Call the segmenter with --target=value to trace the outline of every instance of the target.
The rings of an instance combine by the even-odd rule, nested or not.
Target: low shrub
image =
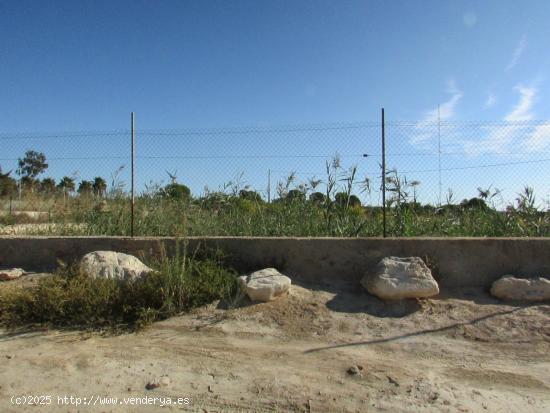
[[[53,277],[42,279],[32,288],[3,288],[0,292],[1,323],[9,327],[32,325],[93,329],[112,327],[139,328],[151,322],[172,316],[219,299],[230,300],[238,294],[239,290],[235,272],[223,266],[221,257],[215,254],[204,258],[198,258],[177,254],[173,257],[164,256],[151,266],[157,271],[139,280],[132,282],[124,282],[112,279],[101,279],[93,278],[82,272],[78,265],[62,266]]]

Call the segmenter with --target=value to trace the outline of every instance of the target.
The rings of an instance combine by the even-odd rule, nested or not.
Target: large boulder
[[[361,281],[362,286],[371,294],[385,300],[397,300],[407,298],[420,298],[433,296],[439,294],[439,288],[429,269],[420,257],[385,257],[379,263],[374,273],[365,275]]]
[[[505,300],[532,301],[539,301],[550,300],[550,279],[541,277],[526,279],[517,278],[512,275],[505,275],[493,283],[490,291],[492,295],[500,299]]]
[[[82,270],[90,276],[94,278],[99,278],[116,279],[126,281],[132,281],[140,278],[154,271],[134,256],[113,251],[94,251],[83,256],[80,265]]]
[[[289,290],[291,283],[291,279],[288,277],[280,273],[275,268],[267,268],[252,273],[247,276],[241,276],[239,279],[244,290],[252,301],[261,301],[265,302],[274,300]]]
[[[1,269],[0,272],[0,281],[10,281],[16,279],[25,274],[24,270],[20,268],[12,268],[10,269]]]

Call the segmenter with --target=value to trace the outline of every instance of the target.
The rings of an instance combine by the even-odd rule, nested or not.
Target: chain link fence
[[[549,235],[550,173],[550,122],[453,122],[436,120],[412,122],[385,121],[385,152],[382,143],[382,122],[376,122],[213,129],[171,129],[153,130],[135,128],[135,208],[132,220],[131,196],[132,130],[49,133],[0,133],[2,152],[0,156],[0,233],[16,233],[88,235],[229,235],[314,236],[505,235]],[[385,186],[382,182],[383,158],[385,162]]]

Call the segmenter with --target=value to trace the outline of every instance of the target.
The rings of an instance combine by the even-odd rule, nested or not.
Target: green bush
[[[309,199],[310,202],[316,205],[321,205],[325,203],[327,199],[326,195],[320,192],[314,192],[310,194]]]
[[[340,192],[335,195],[335,202],[338,206],[348,208],[348,207],[353,208],[351,207],[361,206],[361,202],[359,198],[355,195],[349,195],[345,192]]]
[[[191,192],[188,187],[182,184],[172,183],[165,186],[162,191],[162,195],[169,198],[176,200],[189,200],[191,196]]]
[[[256,202],[263,202],[262,198],[261,198],[260,194],[255,191],[247,190],[240,190],[239,193],[239,198],[244,199]]]
[[[222,266],[221,258],[217,256],[200,259],[178,254],[174,257],[164,257],[152,265],[157,271],[141,279],[130,283],[111,279],[95,279],[82,272],[77,265],[63,267],[52,277],[40,280],[35,287],[23,289],[19,288],[3,289],[0,295],[0,323],[12,327],[34,324],[58,327],[87,328],[123,327],[138,328],[153,321],[166,318],[219,299],[229,299],[236,296],[239,290],[235,272]]]
[[[460,203],[460,207],[464,209],[475,209],[486,210],[489,208],[484,200],[480,198],[475,197],[470,199],[469,200],[465,199]]]
[[[285,198],[285,199],[289,201],[293,201],[304,202],[306,198],[306,197],[305,193],[300,190],[296,189],[291,189],[288,193]]]

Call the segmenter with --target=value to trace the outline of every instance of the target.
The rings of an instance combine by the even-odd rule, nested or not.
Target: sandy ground
[[[300,412],[546,412],[550,411],[550,305],[504,305],[480,290],[463,289],[443,292],[439,298],[390,304],[382,302],[352,286],[293,286],[289,295],[271,303],[259,304],[243,303],[241,307],[227,310],[216,304],[158,323],[139,333],[105,336],[95,333],[54,331],[14,332],[0,331],[0,412],[50,411],[69,412],[131,412],[176,411],[211,412],[283,411]],[[11,396],[52,396],[50,405],[20,406],[12,405]],[[59,404],[58,396],[74,396],[94,405]],[[145,401],[144,396],[159,398],[156,405],[126,405],[132,397]],[[159,406],[164,397],[190,399],[188,404]],[[115,404],[108,404],[98,397],[118,398]],[[147,383],[159,382],[161,387],[146,390]]]

